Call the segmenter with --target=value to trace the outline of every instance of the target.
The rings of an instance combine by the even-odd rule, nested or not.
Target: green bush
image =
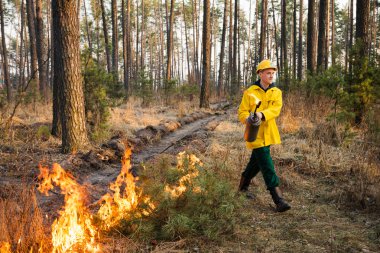
[[[178,163],[177,168],[168,167],[166,170],[160,170],[160,176],[155,176],[154,180],[146,180],[143,184],[144,193],[151,197],[151,201],[155,204],[156,208],[150,215],[130,220],[127,223],[125,220],[120,230],[131,234],[136,238],[144,240],[158,239],[161,240],[173,240],[183,237],[193,237],[198,236],[205,237],[212,240],[217,240],[222,234],[232,234],[236,222],[235,217],[237,217],[235,212],[240,203],[240,199],[236,197],[236,193],[228,181],[220,177],[212,171],[205,170],[199,162],[194,162],[194,156],[183,154],[178,158]],[[180,189],[179,185],[186,188],[182,188],[183,192],[180,191],[173,194],[166,189]],[[152,167],[147,169],[148,172],[157,168]],[[143,178],[149,178],[149,175],[142,175]]]
[[[107,137],[107,131],[108,127],[107,123],[109,116],[109,110],[110,106],[115,105],[118,99],[120,99],[124,96],[123,92],[123,88],[121,84],[114,81],[113,75],[108,73],[91,59],[88,59],[85,66],[83,66],[84,86],[85,106],[86,118],[92,140],[100,140]]]
[[[147,107],[150,105],[153,99],[153,80],[148,77],[147,72],[141,70],[138,74],[138,78],[135,83],[133,90],[136,96],[141,98],[142,100],[142,106]]]

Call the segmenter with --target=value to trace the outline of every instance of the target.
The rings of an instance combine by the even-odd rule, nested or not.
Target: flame
[[[188,154],[184,151],[177,155],[177,169],[184,172],[184,164],[187,160],[189,164],[188,169],[189,173],[183,176],[179,179],[179,185],[174,187],[172,187],[168,185],[165,186],[165,191],[169,193],[172,197],[178,197],[184,192],[187,190],[187,184],[191,183],[192,179],[197,177],[199,174],[199,170],[195,167],[198,165],[202,166],[202,163],[199,158],[192,154]],[[193,191],[196,192],[200,192],[200,188],[198,187],[194,187]]]
[[[52,171],[45,167],[40,166],[40,173],[39,177],[42,181],[39,187],[39,191],[47,195],[49,190],[53,189],[54,185],[59,186],[64,197],[65,204],[63,210],[59,211],[60,217],[53,222],[52,229],[52,235],[53,253],[58,252],[76,252],[80,251],[85,252],[100,252],[100,246],[95,241],[97,234],[96,228],[92,224],[93,217],[85,205],[85,199],[84,188],[76,182],[73,176],[65,171],[60,165],[55,163],[53,166]]]
[[[110,190],[114,193],[108,193],[102,197],[100,201],[102,204],[98,212],[100,218],[103,222],[105,228],[110,228],[123,218],[128,217],[131,211],[137,209],[139,202],[145,203],[150,208],[147,210],[143,210],[142,214],[146,215],[150,214],[151,210],[155,209],[154,204],[150,202],[150,198],[148,197],[143,198],[141,191],[138,191],[135,183],[138,179],[138,177],[134,177],[130,171],[131,167],[131,150],[127,149],[122,159],[122,169],[115,182],[110,184]],[[124,190],[120,189],[124,186]]]
[[[11,245],[7,242],[0,242],[0,253],[11,253]]]

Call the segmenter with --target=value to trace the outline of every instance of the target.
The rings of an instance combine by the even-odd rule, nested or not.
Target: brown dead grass
[[[7,242],[11,244],[12,252],[37,252],[40,248],[45,250],[49,243],[46,239],[45,233],[46,233],[42,214],[38,206],[35,194],[33,188],[25,186],[19,190],[10,188],[6,189],[2,188],[3,195],[6,194],[0,200],[0,242]]]

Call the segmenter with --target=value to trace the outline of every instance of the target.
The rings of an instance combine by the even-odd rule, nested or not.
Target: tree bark
[[[144,63],[145,58],[145,7],[144,0],[141,0],[141,58],[140,63],[141,71],[145,71],[144,70],[145,61]]]
[[[223,88],[222,87],[223,85],[224,57],[225,42],[226,36],[227,16],[228,17],[227,11],[228,5],[228,0],[225,0],[224,3],[224,12],[222,29],[221,48],[220,53],[220,57],[219,72],[218,83],[217,92],[218,96],[221,96]]]
[[[2,0],[0,0],[0,14],[1,28],[2,50],[3,64],[4,82],[7,89],[7,101],[10,102],[11,102],[12,98],[12,87],[10,81],[9,71],[8,60],[8,54],[6,45],[5,36],[4,25],[5,27],[4,21],[4,17],[3,4]]]
[[[124,80],[125,98],[128,99],[130,94],[130,80],[131,58],[132,60],[131,53],[130,32],[130,0],[126,0],[126,3],[122,0],[122,4],[123,32],[123,57],[124,67],[123,72],[124,76]]]
[[[88,143],[85,120],[84,99],[80,62],[79,37],[79,13],[77,1],[57,0],[52,0],[53,29],[54,33],[55,64],[55,78],[58,89],[61,89],[61,105],[62,141],[62,152],[67,153],[71,152],[76,152],[84,147]]]
[[[114,81],[118,82],[118,27],[117,8],[117,0],[111,0],[111,4],[112,10],[111,9],[112,29],[112,70],[114,77]]]
[[[282,73],[284,73],[285,87],[286,88],[290,87],[289,86],[289,74],[287,54],[287,44],[286,33],[287,35],[286,26],[286,19],[287,21],[286,12],[286,0],[282,0],[282,13],[281,32],[281,45],[282,52],[281,56],[283,60],[283,68]]]
[[[264,60],[264,56],[266,43],[267,22],[268,11],[267,4],[267,0],[262,0],[262,4],[261,23],[260,42],[259,61],[259,62],[263,60]]]
[[[47,88],[48,90],[47,75],[48,70],[47,57],[47,52],[44,41],[45,40],[45,36],[43,20],[42,13],[42,1],[40,0],[36,0],[36,27],[35,25],[36,31],[36,44],[38,64],[39,78],[39,83],[40,93],[43,99],[46,102],[48,95]]]
[[[279,60],[278,44],[277,35],[277,25],[275,17],[275,12],[273,0],[271,0],[273,16],[274,30],[274,36],[276,52],[276,57],[277,67],[280,67]]]
[[[107,65],[107,69],[108,73],[111,73],[112,70],[111,65],[110,49],[108,33],[107,21],[106,18],[104,4],[104,0],[100,0],[101,11],[102,15],[103,29],[104,39],[105,45],[105,49]]]
[[[31,74],[30,78],[35,81],[34,82],[34,87],[35,91],[39,90],[39,82],[38,77],[37,58],[36,37],[35,21],[34,23],[35,17],[34,4],[33,0],[26,0],[26,8],[28,24],[29,35],[30,55],[30,61],[31,69],[30,74]]]
[[[308,28],[307,35],[307,69],[311,75],[315,74],[316,68],[315,62],[316,54],[316,50],[315,43],[316,39],[315,32],[315,0],[308,0],[308,19],[307,30]]]
[[[321,0],[320,2],[319,15],[319,24],[318,28],[319,32],[318,35],[318,45],[317,64],[317,68],[318,72],[323,72],[326,68],[325,64],[326,50],[326,45],[325,47],[326,41],[326,29],[327,13],[327,9],[328,3],[327,5],[327,0]]]
[[[167,34],[167,61],[166,76],[166,80],[169,81],[171,80],[171,72],[172,56],[172,52],[173,36],[174,18],[174,0],[171,0],[170,13],[169,24],[168,29],[169,27],[169,30]]]
[[[297,74],[298,80],[302,80],[303,62],[303,48],[302,44],[303,38],[303,0],[300,0],[299,20],[299,30],[298,49],[298,67]]]
[[[203,43],[203,61],[202,82],[200,98],[200,107],[203,108],[209,108],[209,93],[210,71],[211,67],[210,65],[211,61],[210,60],[211,56],[210,51],[210,0],[204,0],[204,7],[203,30],[203,34],[202,39]]]
[[[331,0],[331,61],[333,67],[335,64],[335,5],[334,0]]]
[[[293,12],[293,52],[292,73],[292,77],[294,81],[296,78],[296,65],[297,47],[297,14],[297,1],[295,0],[293,2],[294,7]]]
[[[369,38],[369,26],[370,2],[369,0],[360,0],[362,1],[357,1],[356,8],[356,29],[355,38],[357,43],[361,43],[359,45],[359,58],[363,59],[363,58],[368,56],[369,44],[370,43]]]
[[[238,56],[237,51],[238,42],[237,38],[238,34],[238,11],[239,13],[238,4],[239,0],[235,0],[234,16],[234,20],[233,39],[233,49],[232,68],[232,84],[231,82],[232,88],[232,95],[236,95],[238,93],[239,85],[238,77],[239,75],[237,67]]]

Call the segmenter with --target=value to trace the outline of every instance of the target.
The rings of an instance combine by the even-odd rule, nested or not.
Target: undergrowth
[[[229,182],[219,177],[212,172],[205,169],[199,160],[194,156],[182,153],[178,158],[178,166],[174,167],[166,161],[157,162],[162,166],[160,168],[154,167],[147,167],[142,178],[151,178],[143,183],[144,192],[150,196],[156,207],[153,213],[141,219],[124,220],[121,224],[119,230],[127,233],[131,233],[134,238],[145,240],[176,240],[182,238],[201,237],[211,240],[220,240],[222,235],[228,234],[232,233],[236,224],[236,217],[235,212],[241,201],[236,195],[236,193]]]

